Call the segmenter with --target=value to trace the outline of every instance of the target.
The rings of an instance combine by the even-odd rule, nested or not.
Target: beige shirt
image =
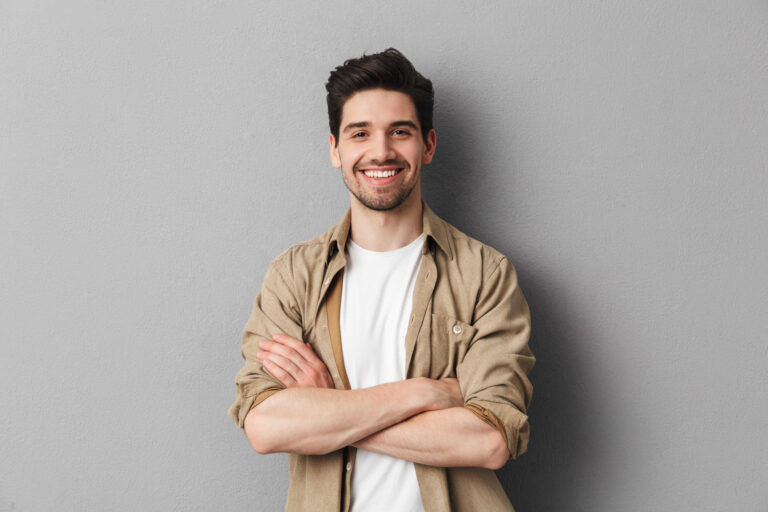
[[[526,451],[529,434],[528,418],[525,413],[531,401],[532,387],[527,375],[536,360],[527,346],[530,332],[530,313],[512,264],[501,253],[465,235],[436,215],[423,203],[423,258],[414,291],[412,311],[406,337],[406,377],[458,378],[466,407],[503,434],[512,459]],[[248,410],[285,386],[265,370],[256,355],[259,341],[281,332],[307,342],[326,365],[337,389],[349,389],[342,355],[338,313],[345,257],[344,250],[350,227],[349,209],[338,225],[311,240],[291,247],[272,261],[243,333],[242,355],[246,362],[235,378],[237,397],[228,415],[242,428]],[[349,447],[324,455],[290,454],[290,485],[286,511],[349,511],[350,486],[356,448]],[[514,510],[493,471],[482,468],[446,468],[414,464],[426,511],[507,511]]]

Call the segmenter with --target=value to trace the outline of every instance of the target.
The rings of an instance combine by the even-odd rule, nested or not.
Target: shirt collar
[[[430,239],[452,260],[452,251],[448,241],[448,235],[446,231],[446,223],[441,219],[428,207],[426,203],[422,199],[422,219],[424,239],[424,244],[422,252],[427,252]],[[326,261],[336,253],[343,253],[349,234],[351,222],[351,209],[347,209],[344,215],[340,221],[335,227],[326,247]]]

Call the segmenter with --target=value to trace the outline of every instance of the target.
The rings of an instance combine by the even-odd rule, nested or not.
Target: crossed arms
[[[236,379],[238,398],[229,411],[230,417],[244,430],[253,448],[260,453],[286,452],[304,454],[325,454],[349,445],[423,464],[446,467],[457,466],[500,468],[510,456],[515,457],[526,451],[528,438],[527,410],[532,390],[527,375],[535,361],[527,346],[530,329],[530,315],[513,267],[504,258],[487,271],[477,298],[471,326],[464,324],[473,333],[471,342],[454,368],[457,379],[431,379],[422,377],[356,390],[335,390],[327,368],[309,345],[303,342],[302,312],[307,306],[297,293],[297,272],[283,259],[277,259],[270,265],[243,335],[242,352],[245,362]],[[323,361],[334,356],[323,352]],[[327,350],[323,345],[314,350]]]
[[[244,422],[245,432],[253,448],[260,453],[285,452],[308,454],[324,454],[348,445],[424,464],[438,466],[473,466],[497,469],[503,466],[509,456],[506,442],[499,431],[482,421],[465,407],[457,379],[441,379],[416,378],[357,390],[335,390],[328,370],[308,345],[285,334],[277,334],[270,340],[260,340],[261,351],[256,355],[268,370],[288,388],[271,396],[249,411]]]

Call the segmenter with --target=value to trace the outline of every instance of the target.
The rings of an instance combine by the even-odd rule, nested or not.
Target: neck
[[[393,210],[383,211],[372,210],[364,206],[353,198],[351,204],[351,216],[350,237],[358,245],[368,250],[381,252],[395,250],[405,246],[414,241],[423,232],[422,219],[422,202],[419,194],[411,194],[414,198],[409,198],[397,208]]]

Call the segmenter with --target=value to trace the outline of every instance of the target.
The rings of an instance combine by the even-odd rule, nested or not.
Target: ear
[[[334,135],[330,133],[329,137],[330,155],[331,162],[334,168],[341,168],[341,161],[339,155],[338,149]]]
[[[435,152],[436,146],[436,133],[434,129],[431,129],[428,133],[426,138],[425,145],[422,157],[422,164],[429,164],[432,160]]]

